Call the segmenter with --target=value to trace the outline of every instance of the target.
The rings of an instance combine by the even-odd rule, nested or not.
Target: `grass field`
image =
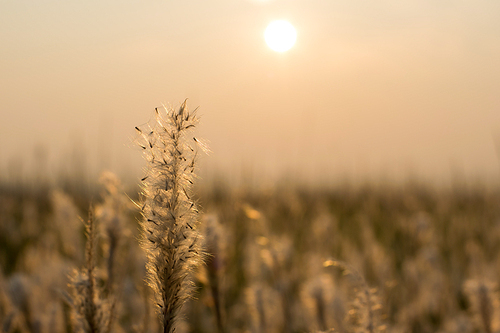
[[[99,186],[84,189],[76,182],[59,186],[38,185],[30,186],[3,184],[0,188],[0,320],[2,332],[160,332],[246,332],[313,332],[334,330],[344,332],[498,332],[500,328],[497,288],[500,277],[500,191],[477,187],[457,186],[450,190],[437,190],[418,184],[397,187],[371,186],[344,186],[327,189],[302,188],[290,182],[280,182],[266,189],[236,188],[214,181],[212,185],[185,190],[186,179],[177,178],[178,188],[164,176],[172,173],[169,168],[147,173],[162,180],[126,190],[114,174],[102,174]],[[166,186],[161,201],[147,186]],[[172,149],[165,157],[164,167],[180,155]],[[147,222],[157,214],[165,221],[159,224]],[[175,307],[170,323],[167,319],[169,306]],[[148,233],[157,237],[147,246]],[[188,221],[180,211],[191,210]],[[161,211],[153,205],[165,203]],[[179,125],[180,132],[189,125]],[[161,141],[170,148],[171,141]]]

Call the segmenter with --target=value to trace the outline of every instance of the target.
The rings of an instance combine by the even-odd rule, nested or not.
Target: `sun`
[[[297,35],[295,29],[292,24],[287,21],[283,20],[277,20],[271,22],[267,27],[264,34],[265,40],[268,46],[273,50],[277,52],[283,52],[287,51],[295,44]]]

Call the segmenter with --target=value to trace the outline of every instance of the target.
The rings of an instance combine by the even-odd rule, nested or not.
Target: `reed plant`
[[[113,298],[103,292],[99,286],[96,279],[96,267],[95,263],[97,239],[96,224],[90,209],[88,221],[85,223],[87,239],[85,252],[86,260],[84,269],[74,272],[71,284],[73,291],[73,296],[67,299],[74,311],[73,323],[74,331],[78,332],[93,333],[107,333],[112,331],[112,327],[115,310],[115,303]]]
[[[141,224],[144,236],[142,244],[147,254],[147,280],[154,294],[163,332],[170,333],[174,331],[183,305],[191,295],[192,285],[189,277],[193,268],[201,262],[200,235],[198,231],[198,211],[195,203],[190,194],[190,188],[193,182],[197,153],[195,147],[198,140],[188,135],[198,122],[195,112],[187,110],[186,101],[176,110],[166,107],[162,110],[156,109],[155,123],[146,130],[135,127],[142,137],[140,145],[144,151],[147,165],[142,183],[142,210],[143,218]]]

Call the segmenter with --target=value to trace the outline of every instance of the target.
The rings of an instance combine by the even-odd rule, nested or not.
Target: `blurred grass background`
[[[385,185],[343,185],[327,188],[301,186],[288,179],[277,182],[272,186],[231,186],[221,179],[198,185],[196,190],[207,242],[217,229],[216,243],[209,246],[208,266],[201,267],[195,277],[197,293],[185,310],[185,324],[178,330],[190,332],[215,332],[222,329],[216,323],[214,298],[220,297],[224,332],[309,332],[331,329],[348,332],[366,331],[370,320],[375,326],[375,331],[408,332],[479,332],[497,329],[499,316],[497,286],[499,282],[500,210],[500,190],[485,187],[459,184],[447,189],[439,189],[413,182],[398,186]],[[99,229],[97,263],[99,284],[104,286],[109,276],[106,267],[110,241],[108,230],[112,219],[119,219],[119,238],[117,274],[118,310],[113,332],[155,331],[153,308],[144,283],[144,254],[138,244],[140,213],[133,203],[140,189],[136,186],[124,187],[113,174],[102,175],[100,184],[88,185],[75,178],[56,184],[49,184],[41,179],[31,184],[3,183],[0,188],[0,260],[2,275],[0,286],[0,317],[12,332],[71,332],[71,316],[62,294],[69,293],[68,285],[71,272],[84,264],[84,223],[91,204]],[[213,275],[217,279],[219,288],[217,296],[212,293]],[[484,310],[489,309],[488,329],[484,323]]]

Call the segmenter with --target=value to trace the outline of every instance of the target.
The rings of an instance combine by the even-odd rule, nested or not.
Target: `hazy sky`
[[[498,151],[500,143],[500,0],[457,1],[453,0],[313,0],[301,1],[197,0],[105,1],[1,0],[0,5],[0,141],[0,170],[5,177],[8,167],[18,166],[21,159],[26,173],[34,168],[36,147],[43,147],[48,157],[50,173],[73,166],[76,161],[88,161],[90,173],[106,167],[122,175],[129,173],[139,176],[142,163],[140,152],[133,145],[134,127],[149,121],[155,108],[167,102],[175,106],[188,97],[190,108],[198,107],[202,117],[199,130],[214,152],[203,158],[203,174],[211,175],[221,171],[235,175],[245,170],[268,177],[280,174],[304,175],[308,178],[333,180],[344,177],[400,179],[410,175],[438,181],[460,176],[470,179],[498,180],[500,171]],[[288,52],[276,53],[265,44],[263,32],[270,21],[285,18],[297,29],[297,44]]]

